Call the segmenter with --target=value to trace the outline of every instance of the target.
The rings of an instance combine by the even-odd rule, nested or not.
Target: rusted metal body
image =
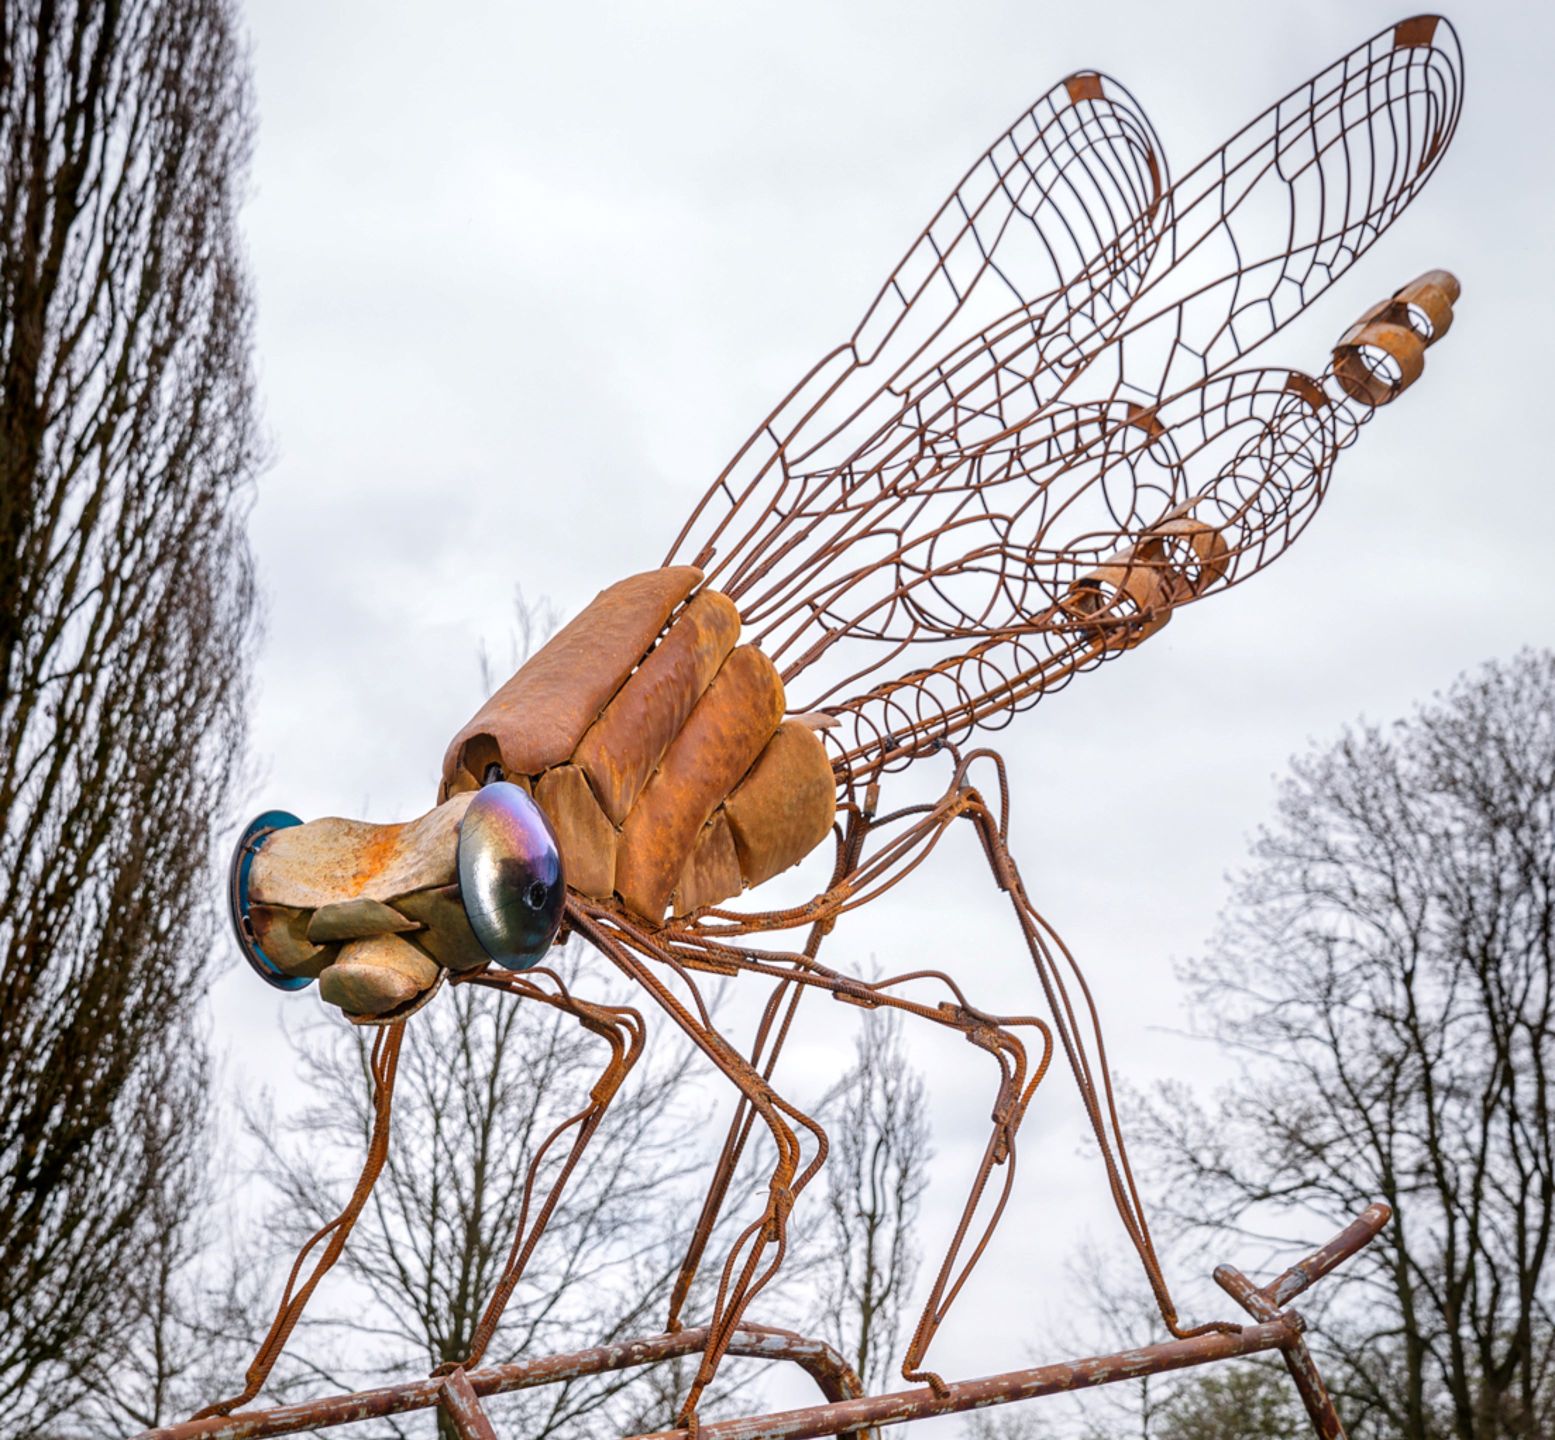
[[[373,1072],[379,1121],[362,1181],[305,1280],[299,1262],[243,1392],[206,1412],[216,1418],[251,1400],[356,1219],[387,1142],[394,1061],[405,1022],[446,977],[567,1012],[609,1049],[588,1104],[542,1143],[528,1175],[524,1223],[469,1353],[447,1378],[376,1393],[375,1404],[441,1404],[461,1426],[479,1426],[468,1400],[501,1388],[479,1362],[573,1170],[645,1043],[639,1012],[578,999],[531,955],[480,948],[508,904],[555,905],[563,931],[590,944],[737,1089],[738,1100],[667,1309],[668,1343],[701,1351],[679,1422],[694,1431],[699,1400],[785,1254],[789,1213],[821,1169],[825,1132],[775,1088],[776,1064],[807,992],[959,1031],[988,1069],[993,1121],[953,1235],[903,1359],[903,1377],[928,1389],[700,1428],[702,1436],[811,1435],[1038,1395],[1277,1347],[1321,1436],[1343,1433],[1287,1302],[1376,1230],[1376,1215],[1270,1287],[1220,1276],[1255,1323],[1181,1321],[1157,1257],[1116,1111],[1098,1016],[1076,961],[1029,897],[1008,844],[1011,792],[1000,756],[972,741],[1090,669],[1148,642],[1184,607],[1240,584],[1285,552],[1318,510],[1340,450],[1423,374],[1427,349],[1447,333],[1461,289],[1447,271],[1428,271],[1365,312],[1316,371],[1244,363],[1367,252],[1436,171],[1461,105],[1461,58],[1450,25],[1423,15],[1381,32],[1290,93],[1175,183],[1151,124],[1125,88],[1094,71],[1061,80],[982,155],[889,278],[863,320],[769,415],[698,505],[660,567],[609,586],[459,729],[445,756],[437,809],[403,827],[264,817],[233,874],[241,937],[257,970],[288,989],[317,975],[323,996],[380,1033]],[[1056,1054],[1076,1083],[1122,1227],[1138,1255],[1171,1341],[1139,1352],[953,1385],[927,1367],[928,1348],[1010,1201],[1019,1125]],[[867,982],[819,958],[837,923],[916,876],[948,833],[973,828],[1033,968],[1044,1015],[996,1013],[975,1003],[956,976],[924,968]],[[553,897],[516,856],[499,855],[478,915],[452,876],[466,874],[460,816],[493,786],[560,857],[566,895]],[[829,877],[806,903],[777,911],[730,903],[831,839]],[[716,1025],[697,978],[709,973],[768,987],[757,1033],[739,1045]],[[753,1215],[719,1265],[712,1313],[690,1330],[679,1326],[721,1214],[749,1197]],[[938,800],[888,809],[881,796],[903,766],[933,763],[946,777]],[[732,1194],[735,1169],[754,1135],[772,1148],[764,1197]],[[566,1155],[538,1194],[542,1160],[565,1142]],[[177,1436],[284,1433],[218,1427]]]

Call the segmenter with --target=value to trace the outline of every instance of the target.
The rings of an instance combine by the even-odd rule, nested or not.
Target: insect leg
[[[681,1312],[726,1199],[729,1186],[742,1155],[757,1114],[747,1097],[741,1092],[672,1295],[666,1329],[679,1330]],[[769,1083],[805,989],[788,976],[779,980],[764,1008],[750,1056],[751,1066],[761,1065],[761,1079]],[[847,827],[838,844],[832,882],[833,888],[853,869],[874,816],[875,790],[873,786],[862,806],[849,801]],[[834,916],[813,920],[804,953],[813,962],[822,942],[835,923]],[[781,1007],[783,1012],[774,1035],[773,1027]],[[762,1055],[771,1036],[771,1050]]]
[[[1178,1339],[1233,1328],[1219,1323],[1188,1329],[1181,1325],[1159,1264],[1121,1132],[1098,1017],[1083,977],[1067,949],[1030,903],[1007,845],[1009,793],[1001,762],[991,751],[976,751],[959,761],[953,783],[936,805],[921,808],[916,823],[885,846],[885,861],[875,858],[859,866],[840,890],[851,893],[838,908],[850,909],[901,882],[926,859],[955,818],[973,821],[996,884],[1009,895],[1102,1156],[1115,1207],[1145,1270],[1165,1323]],[[994,1211],[964,1263],[956,1265],[994,1167],[1010,1157],[1015,1132],[1033,1090],[1049,1062],[1047,1050],[1030,1084],[1022,1084],[1023,1051],[1005,1026],[1019,1022],[1038,1025],[1048,1043],[1048,1026],[982,1014],[963,1002],[931,1010],[886,996],[880,986],[817,974],[818,966],[798,977],[806,984],[822,984],[858,1004],[890,1004],[963,1029],[970,1040],[999,1057],[1005,1076],[994,1114],[995,1127],[954,1235],[905,1358],[904,1376],[941,1388],[940,1378],[920,1369],[928,1345],[987,1244],[1010,1193],[1013,1175],[1008,1169]],[[1000,802],[997,816],[966,778],[969,765],[985,758],[996,766]],[[1066,969],[1080,988],[1098,1058],[1093,1062],[1064,977]],[[882,828],[898,817],[887,816],[875,823]]]
[[[546,1004],[574,1017],[588,1030],[606,1041],[611,1051],[606,1066],[590,1092],[588,1105],[559,1124],[539,1145],[526,1174],[519,1220],[507,1261],[473,1335],[467,1358],[440,1366],[434,1374],[445,1374],[459,1368],[474,1369],[481,1361],[492,1336],[540,1238],[553,1215],[571,1175],[597,1129],[613,1097],[643,1051],[645,1029],[641,1015],[633,1008],[595,1004],[574,998],[552,971],[532,971],[521,973],[483,973],[468,982],[490,986],[530,1001]],[[551,1149],[572,1131],[572,1144],[535,1215],[532,1225],[529,1221],[541,1169]],[[534,982],[539,975],[549,977],[559,989],[553,994]]]
[[[1051,1029],[1037,1017],[990,1015],[968,1004],[956,983],[940,971],[922,971],[871,984],[836,977],[831,986],[837,998],[869,1008],[888,1007],[959,1030],[969,1041],[995,1058],[1001,1076],[991,1115],[992,1129],[961,1214],[904,1358],[902,1374],[910,1382],[929,1384],[940,1396],[949,1393],[941,1376],[922,1367],[927,1348],[996,1230],[1014,1186],[1016,1135],[1029,1104],[1046,1073],[1054,1051]],[[936,979],[952,991],[956,1002],[930,1007],[887,994],[889,988],[911,980]],[[1004,1176],[995,1204],[965,1260],[957,1264],[995,1167],[1004,1166]],[[1042,1055],[1029,1076],[1025,1046],[1014,1032],[1014,1027],[1035,1028],[1042,1040]]]
[[[1011,1190],[1013,1165],[1008,1165],[995,1207],[963,1263],[957,1263],[977,1215],[994,1166],[1012,1161],[1016,1130],[1052,1056],[1053,1046],[1050,1028],[1037,1018],[993,1016],[972,1007],[952,978],[938,971],[917,971],[886,980],[866,981],[831,970],[814,960],[814,936],[804,955],[747,950],[717,941],[708,931],[666,933],[660,938],[667,951],[692,964],[726,968],[731,973],[753,972],[781,979],[778,993],[769,1004],[764,1029],[769,1026],[784,986],[792,987],[794,999],[810,987],[825,989],[836,999],[868,1009],[892,1008],[958,1031],[993,1057],[1001,1071],[992,1128],[979,1169],[913,1340],[904,1372],[909,1380],[924,1381],[943,1391],[941,1377],[919,1370],[923,1354],[998,1223]],[[938,802],[901,811],[876,821],[872,796],[863,809],[873,825],[893,832],[867,861],[859,862],[862,845],[852,847],[832,889],[798,911],[745,917],[750,930],[792,926],[821,915],[826,921],[900,883],[928,857],[957,816],[983,806],[979,795],[961,782],[961,774]],[[895,987],[927,979],[944,985],[954,999],[934,1007],[891,993]],[[1028,1081],[1026,1049],[1013,1027],[1029,1027],[1040,1033],[1042,1057]]]
[[[709,1336],[700,1365],[682,1407],[679,1424],[688,1424],[695,1420],[697,1404],[717,1369],[751,1300],[773,1279],[786,1254],[787,1220],[795,1197],[821,1168],[827,1144],[824,1132],[816,1122],[780,1098],[716,1028],[699,998],[696,1013],[683,1004],[644,962],[644,957],[661,961],[684,974],[680,961],[651,934],[626,927],[617,915],[572,898],[568,904],[568,922],[630,978],[640,985],[701,1051],[738,1087],[767,1127],[777,1151],[763,1214],[737,1236],[723,1267],[709,1324]],[[801,1147],[790,1120],[809,1132],[816,1144],[816,1154],[800,1173]]]
[[[1104,1165],[1115,1209],[1144,1269],[1163,1320],[1174,1337],[1184,1339],[1215,1332],[1226,1333],[1238,1328],[1219,1322],[1193,1327],[1182,1326],[1157,1254],[1127,1152],[1109,1070],[1098,1012],[1086,981],[1067,946],[1030,901],[1007,843],[1008,793],[1001,760],[995,752],[984,750],[969,753],[961,763],[961,775],[972,762],[985,758],[996,765],[1005,802],[997,818],[980,801],[963,812],[975,821],[995,883],[1008,895],[1034,965]],[[1094,1063],[1064,973],[1078,984],[1086,1026],[1097,1049]]]
[[[386,1157],[390,1139],[392,1097],[404,1026],[401,1021],[377,1030],[370,1061],[374,1121],[366,1157],[354,1191],[341,1213],[313,1234],[302,1246],[294,1262],[273,1321],[246,1374],[244,1388],[238,1395],[201,1409],[192,1420],[223,1416],[252,1400],[264,1384],[318,1284],[338,1259],[374,1186]],[[311,1251],[322,1242],[325,1248],[305,1281],[299,1287],[297,1279]]]

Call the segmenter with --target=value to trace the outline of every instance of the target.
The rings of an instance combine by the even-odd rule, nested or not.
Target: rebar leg
[[[611,1051],[606,1065],[590,1092],[588,1105],[559,1124],[539,1145],[526,1173],[520,1216],[507,1261],[473,1335],[470,1353],[464,1360],[439,1367],[435,1374],[451,1375],[478,1366],[540,1238],[552,1218],[569,1179],[600,1124],[609,1105],[643,1050],[645,1031],[641,1015],[629,1007],[604,1006],[574,999],[552,972],[531,971],[526,974],[484,974],[472,980],[529,1000],[549,1005],[576,1019],[588,1030],[606,1041]],[[540,1170],[549,1152],[570,1131],[575,1132],[572,1145],[532,1224],[528,1224]],[[558,984],[561,993],[551,994],[534,982],[541,974]]]
[[[1167,1328],[1179,1340],[1207,1334],[1232,1332],[1238,1327],[1221,1322],[1185,1328],[1180,1322],[1154,1246],[1122,1133],[1097,1011],[1085,981],[1067,948],[1030,902],[1005,837],[1005,825],[979,802],[965,811],[977,824],[994,880],[1009,897],[1052,1015],[1053,1021],[1103,1161],[1115,1209],[1140,1260]],[[1065,967],[1079,986],[1082,1010],[1097,1051],[1093,1062],[1064,974]],[[966,764],[992,752],[978,752],[968,757]]]
[[[569,901],[569,922],[627,975],[643,988],[699,1049],[739,1088],[766,1125],[777,1151],[763,1214],[738,1236],[723,1267],[703,1357],[680,1413],[680,1423],[695,1427],[697,1404],[716,1371],[750,1302],[773,1277],[785,1256],[788,1218],[795,1194],[817,1173],[825,1153],[825,1133],[815,1121],[781,1099],[703,1015],[693,1015],[638,957],[647,956],[679,969],[679,959],[647,933],[611,927]],[[790,1119],[812,1133],[818,1152],[803,1174],[799,1175],[800,1146]]]
[[[191,1418],[196,1420],[225,1415],[252,1400],[261,1389],[318,1284],[339,1258],[383,1166],[389,1146],[393,1090],[405,1022],[401,1021],[378,1030],[370,1060],[374,1118],[367,1154],[353,1194],[340,1214],[305,1241],[294,1262],[275,1317],[245,1377],[245,1388],[235,1397],[210,1405]],[[298,1288],[297,1279],[310,1252],[323,1240],[326,1247],[305,1282]]]
[[[739,1097],[671,1297],[666,1327],[670,1332],[680,1328],[682,1310],[727,1197],[727,1193],[758,1114],[743,1093]],[[769,1084],[806,987],[791,976],[779,979],[764,1009],[750,1053],[751,1067],[760,1066],[761,1079]],[[871,786],[865,804],[846,803],[847,820],[838,845],[830,886],[835,888],[856,865],[875,818],[878,786]],[[803,956],[813,963],[823,941],[835,925],[835,915],[813,919]]]

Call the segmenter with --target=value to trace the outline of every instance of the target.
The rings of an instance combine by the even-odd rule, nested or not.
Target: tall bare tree
[[[174,1167],[149,1196],[145,1230],[133,1252],[123,1255],[119,1273],[125,1301],[113,1327],[95,1331],[93,1345],[82,1358],[73,1401],[54,1429],[69,1440],[111,1440],[186,1418],[242,1371],[263,1332],[260,1282],[245,1245],[233,1240],[244,1231],[230,1182],[242,1173],[227,1148],[183,1145],[170,1158]],[[209,1066],[192,1066],[171,1081],[179,1091],[169,1097],[198,1115],[214,1078]],[[215,1126],[219,1140],[226,1127]]]
[[[903,1312],[920,1261],[914,1231],[932,1153],[923,1081],[905,1051],[899,1017],[891,1010],[868,1012],[856,1037],[855,1063],[822,1103],[821,1113],[832,1141],[826,1168],[827,1208],[817,1245],[822,1254],[817,1275],[824,1336],[852,1365],[870,1393],[879,1393],[897,1376]]]
[[[0,1434],[38,1434],[71,1398],[88,1357],[132,1308],[122,1265],[143,1248],[158,1197],[201,1138],[203,1093],[183,1082],[204,1062],[193,1018],[215,922],[206,868],[241,750],[253,594],[242,512],[257,463],[248,295],[235,219],[251,131],[245,60],[229,0],[18,0],[0,7],[0,853]]]
[[[1172,1172],[1162,1189],[1189,1223],[1246,1225],[1267,1234],[1334,1227],[1376,1197],[1393,1206],[1395,1221],[1350,1269],[1357,1275],[1324,1322],[1322,1340],[1354,1434],[1414,1440],[1494,1440],[1555,1434],[1555,1262],[1555,1084],[1555,654],[1527,651],[1508,663],[1489,663],[1392,728],[1359,727],[1295,763],[1207,957],[1190,971],[1209,1033],[1246,1060],[1244,1076],[1208,1106],[1176,1087],[1153,1108],[1153,1140]]]

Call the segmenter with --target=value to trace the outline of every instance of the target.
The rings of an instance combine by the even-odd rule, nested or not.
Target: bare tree
[[[826,1168],[827,1207],[817,1244],[823,1255],[818,1274],[824,1337],[851,1363],[870,1393],[880,1392],[895,1375],[903,1309],[920,1261],[913,1233],[932,1155],[923,1081],[906,1054],[897,1013],[886,1010],[869,1013],[857,1036],[854,1065],[821,1104],[820,1111],[832,1141]]]
[[[0,1433],[38,1435],[73,1398],[91,1355],[135,1311],[124,1263],[147,1246],[158,1197],[201,1145],[203,1094],[187,1084],[204,1060],[193,1016],[215,930],[207,865],[242,747],[253,593],[243,514],[257,459],[250,353],[250,304],[235,220],[251,131],[245,62],[229,0],[19,0],[0,9],[0,674],[0,1261]]]
[[[1188,1224],[1240,1225],[1266,1235],[1335,1226],[1375,1197],[1392,1205],[1396,1220],[1358,1261],[1321,1329],[1324,1349],[1355,1434],[1420,1440],[1547,1436],[1555,1431],[1552,1227],[1555,1223],[1555,995],[1555,654],[1525,652],[1509,663],[1491,663],[1389,730],[1365,725],[1299,761],[1280,791],[1275,821],[1260,833],[1208,956],[1190,970],[1208,1032],[1245,1059],[1243,1077],[1207,1106],[1175,1086],[1152,1108],[1153,1141],[1172,1173],[1163,1189]]]
[[[563,1146],[541,1167],[531,1199],[525,1175],[550,1132],[585,1105],[609,1051],[567,1014],[510,994],[462,984],[443,994],[407,1027],[396,1090],[393,1144],[374,1193],[330,1284],[337,1303],[321,1293],[293,1351],[306,1376],[353,1387],[466,1359],[526,1209],[531,1220],[563,1162]],[[656,1332],[686,1238],[687,1191],[706,1169],[705,1107],[695,1085],[690,1050],[656,1032],[574,1171],[485,1354],[490,1364]],[[284,1126],[260,1116],[254,1128],[267,1158],[266,1173],[281,1197],[279,1233],[289,1244],[333,1215],[365,1148],[372,1121],[367,1074],[370,1034],[326,1019],[296,1037],[295,1068],[313,1100]],[[628,1370],[509,1396],[491,1407],[506,1434],[534,1436],[629,1432],[632,1418],[657,1413],[657,1388]],[[571,948],[558,969],[571,993],[597,1001],[609,997],[610,983]],[[428,1417],[387,1423],[401,1434],[431,1425]]]
[[[1065,1315],[1064,1329],[1053,1337],[1057,1353],[1075,1355],[1077,1343],[1087,1353],[1106,1353],[1146,1346],[1161,1340],[1161,1316],[1134,1255],[1085,1242],[1078,1246],[1065,1265],[1074,1295],[1083,1298],[1083,1310]],[[1182,1384],[1182,1376],[1165,1373],[1103,1387],[1075,1398],[1082,1415],[1077,1434],[1084,1440],[1158,1440],[1176,1388]]]
[[[1278,1362],[1265,1359],[1230,1362],[1187,1378],[1173,1395],[1158,1428],[1150,1432],[1158,1440],[1302,1440],[1311,1433],[1311,1423],[1297,1399],[1288,1374]]]
[[[245,1365],[261,1333],[261,1302],[256,1275],[241,1247],[232,1243],[242,1224],[232,1212],[233,1195],[224,1192],[219,1179],[239,1172],[207,1147],[184,1146],[169,1158],[173,1167],[151,1194],[143,1237],[135,1249],[122,1257],[120,1273],[126,1304],[115,1326],[100,1333],[81,1363],[80,1392],[57,1428],[72,1440],[110,1440],[185,1418]],[[174,1081],[177,1102],[197,1112],[212,1079],[208,1066],[191,1067]]]
[[[1312,1432],[1285,1368],[1276,1358],[1261,1357],[1195,1370],[1148,1375],[1079,1393],[1070,1402],[1078,1411],[1077,1440],[1304,1440]],[[1159,1311],[1133,1253],[1085,1244],[1076,1249],[1067,1267],[1074,1292],[1085,1299],[1068,1314],[1063,1332],[1056,1338],[1060,1352],[1072,1356],[1078,1347],[1097,1354],[1124,1351],[1160,1342],[1162,1326]],[[972,1432],[977,1440],[1020,1440],[1054,1432],[1033,1414],[1019,1407]]]

